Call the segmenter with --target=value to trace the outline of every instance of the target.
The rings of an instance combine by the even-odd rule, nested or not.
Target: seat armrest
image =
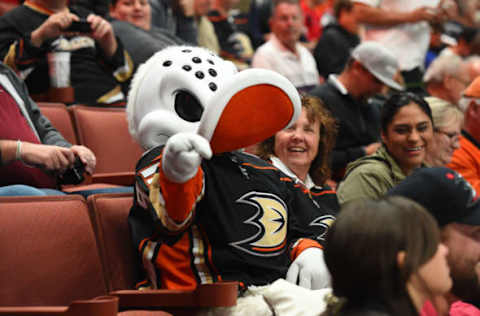
[[[107,183],[126,186],[130,186],[134,185],[135,177],[135,173],[132,171],[129,171],[125,172],[119,172],[105,173],[101,173],[93,174],[91,177],[91,183]]]
[[[22,306],[0,307],[0,315],[19,316],[55,316],[59,315],[66,316],[116,316],[118,312],[118,297],[108,296],[103,296],[90,300],[79,300],[75,301],[69,306]]]
[[[238,282],[216,282],[218,283],[200,285],[194,290],[140,290],[122,290],[110,292],[110,295],[119,297],[119,301],[120,309],[142,308],[161,307],[226,307],[236,305],[238,292]]]
[[[59,315],[64,315],[69,308],[65,306],[33,306],[29,307],[21,306],[10,306],[8,307],[0,307],[0,315],[16,316],[45,315],[50,315],[54,316]]]

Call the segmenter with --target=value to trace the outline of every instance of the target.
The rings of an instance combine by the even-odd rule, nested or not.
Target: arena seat
[[[104,267],[106,278],[106,284],[110,291],[109,295],[118,296],[120,300],[120,310],[137,309],[141,308],[162,309],[174,315],[192,315],[208,307],[235,306],[237,297],[238,282],[222,282],[211,284],[200,285],[197,289],[189,291],[183,290],[158,290],[138,291],[133,289],[138,269],[136,254],[130,236],[127,218],[133,202],[133,194],[96,194],[88,197],[88,203],[93,221]]]
[[[0,226],[0,248],[2,252],[0,263],[0,315],[21,315],[42,316],[49,315],[82,316],[170,316],[172,315],[160,310],[151,310],[133,309],[123,312],[118,312],[119,297],[113,296],[105,296],[108,292],[103,266],[87,203],[84,198],[78,195],[66,196],[18,197],[0,197],[0,215],[2,219]]]
[[[192,315],[208,307],[221,306],[231,306],[236,304],[238,283],[230,282],[202,285],[192,291],[162,290],[138,291],[133,289],[137,265],[130,237],[127,220],[130,207],[133,199],[132,194],[97,194],[89,197],[87,201],[79,195],[28,197],[0,197],[0,247],[2,254],[0,265],[0,315],[19,315],[112,316],[116,314],[122,316],[151,316]],[[104,295],[114,296],[114,300]]]
[[[82,197],[75,195],[63,196],[17,197],[0,197],[0,248],[2,252],[0,263],[0,306],[67,306],[75,300],[82,300],[104,295],[107,291],[100,254],[98,250],[96,237],[90,220],[87,203]]]
[[[128,131],[125,108],[103,108],[78,105],[68,107],[72,113],[78,137],[79,143],[91,149],[95,154],[97,158],[97,164],[95,172],[92,176],[92,182],[97,183],[112,183],[122,185],[132,185],[134,181],[134,174],[135,166],[144,151],[133,139]]]
[[[50,120],[52,124],[65,138],[68,141],[72,144],[79,144],[77,134],[73,123],[72,116],[66,105],[62,103],[46,102],[39,102],[38,105],[42,113]],[[86,180],[78,185],[63,185],[62,190],[66,192],[74,192],[92,190],[97,189],[118,187],[118,185],[106,183],[97,183],[91,184],[92,180],[87,174],[86,176]]]
[[[62,135],[66,140],[72,144],[78,144],[77,136],[75,130],[71,116],[65,104],[61,103],[45,102],[39,102],[38,105],[40,109],[42,114],[48,118],[52,124]]]

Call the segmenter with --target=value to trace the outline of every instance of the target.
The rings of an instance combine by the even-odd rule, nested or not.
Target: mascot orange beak
[[[287,127],[298,119],[301,112],[301,102],[299,94],[293,85],[284,77],[272,71],[263,69],[249,69],[241,72],[232,77],[212,98],[202,116],[198,130],[198,134],[209,140],[213,153],[216,154],[235,150],[256,144],[272,136],[277,132]]]

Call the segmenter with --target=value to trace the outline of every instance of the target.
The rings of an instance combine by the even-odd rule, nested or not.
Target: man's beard
[[[475,268],[477,262],[470,260],[467,264],[463,265],[462,269],[458,269],[458,264],[455,270],[456,264],[450,264],[451,270],[451,276],[453,280],[453,284],[451,292],[456,296],[462,300],[476,305],[480,305],[480,286],[479,279],[476,273]]]

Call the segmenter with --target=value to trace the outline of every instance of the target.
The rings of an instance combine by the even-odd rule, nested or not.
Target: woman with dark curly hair
[[[330,154],[334,146],[337,132],[336,121],[324,105],[320,99],[310,96],[302,96],[302,112],[300,118],[288,128],[277,133],[272,137],[259,144],[257,148],[257,155],[266,160],[270,161],[273,165],[292,178],[302,184],[311,191],[313,197],[317,198],[321,198],[323,204],[326,200],[331,202],[331,207],[338,211],[338,204],[335,192],[326,184],[331,172],[329,165]]]

